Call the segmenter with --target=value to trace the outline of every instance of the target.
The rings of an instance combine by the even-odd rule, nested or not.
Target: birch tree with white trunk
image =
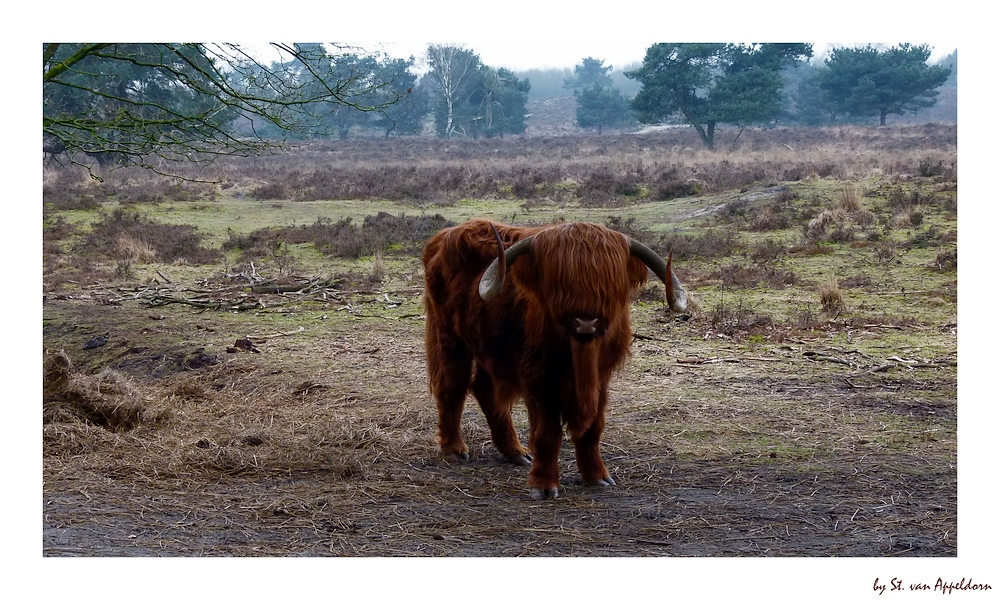
[[[471,76],[478,69],[479,57],[471,51],[456,45],[429,45],[427,55],[430,70],[427,75],[434,90],[440,95],[438,99],[444,114],[436,114],[436,118],[443,118],[443,123],[438,122],[438,132],[442,137],[449,138],[456,131],[455,106],[463,96],[468,83],[475,78]]]

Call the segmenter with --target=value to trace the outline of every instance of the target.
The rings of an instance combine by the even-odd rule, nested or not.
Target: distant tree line
[[[103,165],[129,163],[160,171],[171,160],[207,160],[220,155],[248,156],[268,151],[283,139],[346,138],[357,130],[377,131],[383,136],[420,134],[429,129],[441,137],[487,138],[525,133],[532,84],[528,75],[486,65],[474,51],[456,45],[428,45],[422,77],[416,73],[416,58],[398,59],[331,44],[274,44],[284,58],[265,65],[240,46],[229,44],[49,44],[43,44],[43,148],[48,155],[83,162],[88,156]],[[738,135],[748,126],[860,123],[885,124],[888,116],[910,114],[934,106],[941,86],[956,84],[957,52],[935,65],[928,64],[929,46],[902,44],[882,49],[872,46],[835,48],[821,65],[808,64],[813,48],[808,44],[657,43],[648,48],[640,66],[620,72],[596,57],[586,57],[572,69],[529,72],[543,82],[547,94],[556,94],[556,87],[576,98],[576,124],[599,131],[658,123],[688,124],[697,130],[706,147],[713,148],[719,124],[735,127]]]

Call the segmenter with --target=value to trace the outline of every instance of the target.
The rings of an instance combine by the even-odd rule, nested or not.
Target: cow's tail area
[[[568,423],[572,429],[577,429],[576,434],[581,434],[592,427],[599,414],[600,382],[598,364],[600,342],[596,340],[581,342],[572,338],[571,345],[573,361],[574,382],[577,402],[576,413],[579,423]]]

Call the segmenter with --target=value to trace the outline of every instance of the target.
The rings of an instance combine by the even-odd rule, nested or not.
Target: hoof
[[[515,465],[529,467],[532,465],[532,458],[530,454],[517,454],[509,457],[508,456],[508,460]]]
[[[584,483],[589,486],[596,487],[604,487],[617,485],[614,479],[609,476],[602,479],[597,480],[593,481],[585,481]]]
[[[452,451],[447,452],[442,453],[443,458],[447,461],[456,460],[462,462],[466,462],[469,460],[470,456],[468,452]]]
[[[535,487],[531,489],[530,496],[532,500],[541,500],[558,498],[558,487],[553,487],[545,489]]]

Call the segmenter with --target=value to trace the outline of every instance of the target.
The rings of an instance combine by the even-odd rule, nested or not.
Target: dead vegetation
[[[70,456],[100,451],[102,443],[114,438],[113,434],[125,433],[139,426],[154,427],[165,423],[169,418],[169,411],[161,399],[115,370],[105,368],[93,376],[75,372],[66,352],[60,351],[47,358],[44,374],[42,408],[44,453],[49,456]]]

